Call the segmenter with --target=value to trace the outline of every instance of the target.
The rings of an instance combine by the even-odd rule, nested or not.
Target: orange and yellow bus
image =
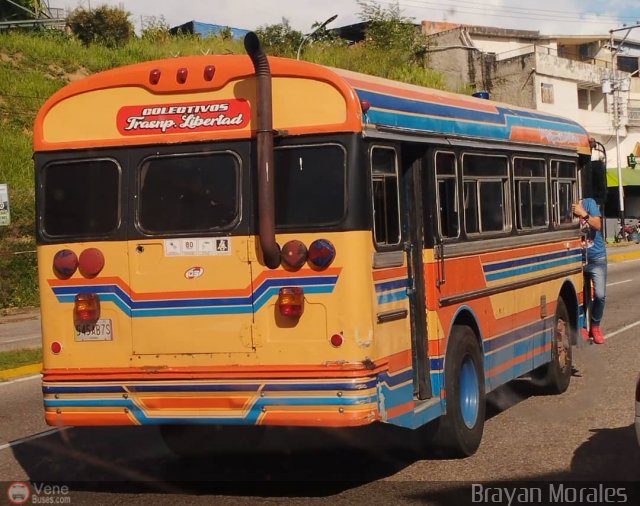
[[[415,429],[435,420],[435,442],[456,455],[471,455],[480,443],[484,424],[486,392],[526,374],[557,393],[566,390],[571,376],[571,346],[583,317],[582,252],[579,225],[570,212],[589,167],[590,147],[586,131],[573,121],[545,113],[293,60],[266,56],[254,34],[244,39],[248,54],[182,57],[141,63],[96,74],[69,85],[52,96],[39,112],[33,132],[37,179],[37,241],[44,350],[43,387],[46,422],[51,425],[158,425],[170,445],[191,429],[227,426],[358,426],[379,422]]]

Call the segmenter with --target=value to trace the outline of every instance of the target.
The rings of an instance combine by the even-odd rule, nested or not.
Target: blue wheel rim
[[[462,363],[460,375],[460,408],[463,420],[466,426],[470,429],[474,427],[478,419],[479,407],[479,384],[475,366],[471,357],[466,356]]]

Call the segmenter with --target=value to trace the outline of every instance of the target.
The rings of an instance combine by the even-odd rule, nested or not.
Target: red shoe
[[[601,332],[600,327],[601,326],[596,325],[592,325],[591,330],[591,335],[595,344],[604,344],[605,340],[605,339]]]
[[[589,341],[590,339],[589,331],[585,328],[583,327],[581,330],[581,336],[584,341]]]

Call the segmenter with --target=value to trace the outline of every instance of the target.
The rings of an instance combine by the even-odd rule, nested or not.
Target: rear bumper
[[[117,381],[47,381],[43,382],[44,405],[46,422],[53,426],[80,425],[151,425],[176,423],[255,425],[324,426],[343,427],[365,425],[379,420],[377,376],[351,378],[312,378],[300,380],[201,380],[150,380],[125,382]]]

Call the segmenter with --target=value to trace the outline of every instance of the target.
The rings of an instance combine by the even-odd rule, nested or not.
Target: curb
[[[635,251],[623,253],[611,254],[608,255],[608,260],[611,262],[619,262],[623,261],[636,259],[640,259],[640,251]]]
[[[1,370],[0,373],[0,381],[5,381],[21,376],[25,376],[34,374],[42,372],[42,363],[37,363],[23,366],[11,369]]]

